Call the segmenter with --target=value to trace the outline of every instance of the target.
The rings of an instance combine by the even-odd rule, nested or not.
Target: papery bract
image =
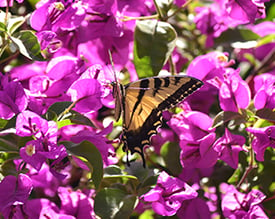
[[[197,78],[203,81],[204,85],[197,91],[187,98],[187,100],[190,104],[193,110],[197,110],[208,114],[211,106],[216,99],[216,95],[218,94],[218,89],[216,85],[216,77],[223,81],[223,75],[226,71],[229,65],[235,64],[233,60],[228,61],[228,54],[219,52],[210,52],[210,53],[196,57],[190,64],[187,69],[187,75]]]
[[[176,141],[176,137],[173,131],[169,129],[161,128],[159,128],[158,131],[158,135],[156,135],[152,136],[151,140],[151,144],[154,148],[155,153],[160,154],[160,150],[162,145],[167,142],[174,142]]]
[[[205,136],[210,132],[214,132],[215,130],[212,126],[213,122],[211,118],[207,115],[203,113],[194,111],[190,111],[192,112],[184,113],[180,113],[173,116],[168,123],[168,125],[176,132],[179,137],[180,140],[191,140],[189,141],[197,140]]]
[[[242,147],[244,145],[246,140],[244,136],[232,134],[226,127],[225,131],[224,136],[221,137],[214,143],[213,147],[219,154],[219,158],[225,162],[230,166],[235,169],[238,167],[238,156],[240,151],[248,151]]]
[[[52,59],[51,60],[48,64],[46,70],[47,75],[50,79],[57,80],[65,79],[65,77],[68,81],[68,76],[72,77],[75,79],[77,75],[78,75],[84,71],[86,67],[85,68],[85,64],[83,60],[76,57],[72,56],[69,54],[66,55],[58,56]],[[75,80],[69,80],[71,84]],[[67,82],[68,83],[67,81],[63,81],[63,83]]]
[[[114,105],[113,90],[111,84],[115,79],[115,74],[111,69],[113,68],[110,66],[104,66],[97,64],[90,66],[81,76],[80,79],[96,79],[101,85],[101,100],[102,104],[108,107],[112,108],[116,107]]]
[[[42,118],[38,115],[37,114],[27,110],[18,115],[16,121],[16,134],[23,137],[26,136],[34,136],[37,138],[43,139],[47,138],[47,141],[54,142],[56,142],[57,138],[57,124],[53,121],[48,121]]]
[[[45,195],[49,197],[54,197],[56,194],[57,190],[61,183],[61,181],[55,177],[53,175],[50,171],[48,164],[44,163],[43,164],[40,170],[38,171],[31,166],[32,165],[27,165],[27,168],[30,170],[28,171],[30,172],[26,173],[31,179],[33,184],[33,188],[35,192],[43,193]]]
[[[275,43],[272,41],[267,41],[269,42],[262,44],[264,45],[259,45],[255,43],[250,46],[250,48],[237,48],[236,47],[235,52],[237,55],[237,59],[242,62],[245,61],[249,62],[252,60],[248,60],[246,56],[251,54],[254,58],[260,61],[262,61],[267,57],[269,57],[269,53],[271,55],[275,47]],[[275,26],[274,22],[265,21],[261,22],[261,23],[253,25],[247,25],[247,28],[251,30],[255,33],[261,37],[264,37],[273,34],[275,30]]]
[[[186,219],[190,218],[195,219],[202,219],[200,218],[206,219],[210,219],[211,217],[211,215],[208,207],[206,203],[203,199],[199,198],[195,198],[189,201],[186,201],[178,211],[177,213],[177,217],[180,219]]]
[[[233,69],[228,69],[229,70],[228,72],[224,74],[224,80],[222,84],[220,86],[219,96],[220,104],[221,108],[225,111],[229,111],[238,112],[238,109],[245,109],[248,105],[250,101],[251,97],[251,93],[248,85],[244,80],[243,81],[239,75],[239,70],[234,71]]]
[[[260,18],[265,18],[265,8],[264,4],[267,0],[256,0],[258,1],[252,0],[222,0],[221,3],[224,3],[227,12],[230,17],[235,20],[239,20],[245,23],[247,22],[254,23],[255,19]]]
[[[252,142],[252,147],[255,153],[256,153],[256,157],[258,161],[264,161],[264,153],[267,147],[270,147],[275,148],[275,126],[267,126],[269,127],[261,128],[256,128],[250,127],[246,128],[246,130],[254,135],[255,137]]]
[[[213,46],[214,42],[214,38],[216,38],[220,36],[222,32],[226,30],[231,27],[232,28],[237,26],[237,25],[245,23],[244,21],[237,19],[232,19],[228,14],[225,7],[224,0],[219,0],[214,2],[213,2],[210,7],[197,7],[196,10],[197,14],[194,20],[198,29],[200,30],[202,34],[206,34],[207,37],[206,42],[206,47],[210,47]]]
[[[71,188],[59,187],[58,191],[58,195],[61,201],[60,213],[62,213],[67,215],[71,215],[79,219],[92,219],[96,218],[96,214],[95,216],[93,205],[94,207],[94,200],[88,195],[92,195],[93,190],[90,193],[86,194],[80,191],[73,191]]]
[[[30,19],[31,25],[34,29],[38,31],[45,30],[51,30],[57,32],[59,29],[64,30],[72,30],[78,27],[84,19],[86,14],[87,7],[81,2],[75,2],[69,1],[67,2],[63,1],[57,2],[59,1],[50,0],[48,1],[42,1],[37,4],[37,9],[33,13]]]
[[[268,108],[273,109],[275,108],[275,75],[266,73],[267,74],[262,74],[255,77],[254,80],[254,89],[256,92],[255,96],[254,97],[254,105],[256,109]]]
[[[24,207],[24,212],[26,212],[26,217],[31,218],[54,218],[52,219],[58,218],[71,219],[75,219],[75,217],[68,215],[63,214],[59,212],[59,209],[56,204],[48,199],[44,198],[40,198],[38,199],[33,199],[28,201]]]
[[[275,23],[270,21],[263,21],[263,22],[255,24],[256,25],[248,25],[249,29],[250,29],[254,32],[258,34],[258,35],[262,37],[266,36],[270,34],[274,34],[275,30]]]
[[[181,140],[180,143],[181,150],[180,157],[180,161],[182,166],[186,168],[208,168],[214,166],[218,158],[218,153],[214,150],[213,145],[215,141],[215,137],[216,137],[215,133],[209,133],[209,134],[205,136],[200,139],[192,141],[190,140]]]
[[[253,190],[250,192],[246,194],[240,192],[236,190],[236,189],[233,185],[229,185],[226,192],[222,200],[222,208],[224,216],[230,218],[242,218],[246,219],[253,218],[268,218],[265,214],[263,210],[260,206],[260,203],[265,199],[265,195],[261,192],[258,190]]]
[[[110,125],[101,131],[97,132],[96,132],[92,129],[84,126],[80,127],[76,127],[68,128],[65,127],[61,130],[63,138],[64,138],[71,141],[75,143],[79,143],[85,140],[87,140],[94,144],[100,152],[102,157],[103,161],[105,167],[118,162],[114,148],[111,143],[109,143],[107,138],[105,136],[109,133],[110,133],[112,128],[112,124],[110,124]]]
[[[43,50],[50,46],[50,44],[55,44],[53,43],[57,44],[59,42],[56,38],[56,36],[57,36],[55,32],[46,30],[45,31],[41,31],[37,33],[37,37],[40,43],[41,50]]]
[[[11,118],[16,114],[26,109],[28,103],[27,101],[27,97],[21,84],[17,81],[10,81],[9,82],[8,77],[4,76],[0,73],[0,118],[6,119],[10,119]]]
[[[124,67],[129,60],[130,47],[130,43],[133,39],[133,34],[130,30],[125,30],[123,36],[119,37],[103,36],[99,38],[93,39],[95,40],[83,41],[86,43],[79,42],[77,49],[78,56],[84,56],[87,61],[89,65],[99,64],[104,66],[106,64],[106,60],[109,60],[109,51],[111,52],[113,61],[115,64],[115,69],[119,71]],[[80,35],[79,40],[82,39]]]
[[[20,174],[16,177],[11,175],[6,176],[0,183],[0,194],[1,192],[0,201],[0,212],[6,211],[10,211],[12,209],[6,209],[9,208],[13,205],[23,205],[27,200],[31,192],[33,187],[32,184],[30,177],[24,174]]]
[[[37,170],[39,171],[42,165],[46,160],[47,159],[55,159],[62,158],[62,159],[67,156],[66,149],[63,145],[57,145],[54,143],[50,142],[46,143],[40,139],[38,140],[34,140],[27,142],[25,146],[21,148],[20,149],[20,155],[23,160],[28,163]]]
[[[170,216],[174,215],[178,211],[181,206],[183,201],[197,197],[197,192],[191,187],[186,183],[177,178],[173,178],[169,176],[166,172],[161,172],[158,178],[156,187],[152,189],[147,193],[141,196],[142,199],[147,202],[152,202],[152,207],[155,212],[163,216]]]
[[[75,110],[81,113],[86,113],[100,109],[102,106],[101,99],[100,101],[101,93],[101,87],[99,83],[96,79],[81,79],[71,84],[73,85],[69,88],[67,93],[71,96],[71,100],[76,103],[74,110]]]

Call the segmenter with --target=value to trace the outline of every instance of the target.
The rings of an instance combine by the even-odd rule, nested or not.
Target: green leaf
[[[242,173],[241,168],[237,168],[230,178],[229,178],[227,182],[231,184],[237,184],[241,177],[241,175],[243,172]]]
[[[94,207],[95,212],[99,217],[109,219],[114,219],[129,218],[136,205],[138,200],[136,196],[132,195],[129,195],[122,190],[114,188],[105,188],[97,194],[95,198]]]
[[[172,171],[173,174],[176,175],[180,174],[182,170],[182,167],[180,163],[180,151],[181,151],[178,143],[176,142],[166,142],[161,148],[161,149],[160,153],[163,158],[167,168]]]
[[[56,102],[49,107],[48,110],[48,111],[52,111],[57,115],[59,116],[61,114],[73,103],[69,101],[64,101],[62,102]]]
[[[263,37],[258,40],[257,45],[258,47],[264,45],[268,43],[271,43],[275,41],[275,34],[270,34],[268,35],[267,35]]]
[[[20,156],[15,157],[14,158],[14,159],[7,159],[9,160],[7,160],[1,164],[1,174],[5,176],[10,175],[14,175],[15,177],[18,173],[16,169],[16,167],[14,163],[14,160],[15,159],[18,159],[19,157]]]
[[[214,119],[212,127],[215,128],[224,124],[225,123],[230,121],[231,120],[237,120],[241,123],[246,122],[245,118],[244,117],[244,116],[237,112],[225,111],[220,111],[222,112],[218,113]]]
[[[0,152],[16,152],[17,154],[18,150],[17,145],[15,145],[7,140],[6,140],[2,138],[0,138]]]
[[[273,109],[266,108],[262,108],[262,109],[256,111],[256,115],[261,118],[264,119],[275,122],[275,111],[271,110]]]
[[[217,45],[229,44],[237,42],[243,42],[256,40],[260,39],[260,36],[248,29],[240,29],[234,28],[236,29],[229,29],[223,32],[219,37],[215,39],[215,43],[217,47]]]
[[[6,25],[2,22],[0,22],[0,31],[2,32],[6,32],[7,30],[7,29]]]
[[[21,31],[15,34],[11,38],[13,42],[18,48],[21,54],[25,56],[30,59],[32,59],[38,61],[43,61],[45,60],[42,55],[41,52],[40,45],[35,34],[31,31],[23,30],[25,31]]]
[[[135,162],[131,163],[131,165],[126,167],[125,170],[129,175],[133,175],[133,176],[137,177],[140,182],[145,182],[143,181],[147,179],[147,177],[148,177],[152,175],[153,175],[152,170],[147,168],[145,168],[143,167],[141,162]]]
[[[266,20],[273,21],[275,17],[275,4],[273,3],[268,9],[268,11],[266,13],[266,18],[263,20]]]
[[[70,119],[64,119],[66,120],[57,121],[57,123],[58,129],[59,129],[66,126],[71,125],[73,124]]]
[[[155,218],[154,215],[155,214],[153,210],[147,210],[143,212],[139,217],[139,219],[154,219]]]
[[[70,142],[61,142],[67,149],[69,151],[75,155],[77,155],[83,157],[91,164],[92,168],[90,168],[92,175],[92,179],[96,189],[98,189],[102,179],[103,175],[103,163],[101,154],[99,151],[91,142],[87,141],[84,141],[78,144],[73,144]]]
[[[246,41],[257,40],[261,38],[259,35],[249,29],[239,28],[241,29],[238,29],[243,40],[244,41]]]
[[[9,120],[1,119],[0,117],[0,129],[4,128],[7,124],[8,124]]]
[[[47,112],[46,115],[51,118],[53,118],[49,120],[53,120],[54,117],[56,117],[55,120],[57,120],[58,126],[60,128],[67,125],[78,124],[87,125],[93,127],[95,127],[91,120],[85,116],[75,111],[71,110],[67,112],[64,114],[65,111],[71,106],[72,102],[66,101],[62,102],[57,102],[53,104],[49,107]]]
[[[17,16],[19,17],[11,17],[8,21],[7,30],[10,35],[12,35],[19,27],[23,25],[23,24],[26,20],[25,17],[21,16]]]
[[[104,175],[121,175],[123,174],[121,169],[117,166],[115,165],[111,165],[107,167],[104,169]]]
[[[0,119],[0,128],[6,130],[4,129],[8,129],[15,128],[16,122],[16,120],[17,116],[13,116],[12,118],[8,120]]]
[[[137,185],[139,183],[136,177],[131,175],[125,175],[119,167],[114,165],[110,165],[104,169],[104,178],[102,183],[108,184],[117,182],[121,182],[121,180],[131,180],[131,185]]]
[[[156,3],[159,9],[161,10],[162,16],[167,17],[167,14],[169,10],[170,10],[173,5],[173,0],[156,0]]]
[[[87,125],[91,127],[95,127],[95,126],[91,121],[90,119],[83,115],[75,111],[71,110],[71,115],[68,117],[66,118],[70,119],[73,124],[78,124]]]
[[[153,76],[157,75],[167,61],[172,52],[175,47],[177,35],[173,27],[169,24],[165,22],[154,20],[146,20],[142,21],[138,21],[136,27],[134,37],[134,63],[137,73],[140,78],[146,77]]]

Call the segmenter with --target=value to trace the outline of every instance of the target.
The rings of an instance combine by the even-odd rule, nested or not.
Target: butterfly
[[[126,154],[128,167],[130,164],[128,158],[128,153],[139,153],[142,159],[144,168],[146,166],[143,148],[147,145],[150,145],[150,138],[157,133],[157,129],[162,125],[162,112],[173,107],[195,91],[203,85],[203,82],[195,78],[188,76],[166,76],[145,78],[128,84],[124,86],[116,82],[113,87],[113,93],[115,100],[115,119],[118,120],[122,114],[123,128],[121,138],[124,145],[123,150]]]

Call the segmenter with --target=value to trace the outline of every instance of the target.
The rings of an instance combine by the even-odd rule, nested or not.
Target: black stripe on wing
[[[204,84],[199,80],[194,78],[190,78],[190,80],[184,83],[163,101],[159,105],[154,108],[150,114],[146,119],[143,125],[137,130],[130,130],[124,129],[122,138],[124,143],[123,150],[127,152],[129,150],[132,154],[136,152],[140,154],[142,158],[144,167],[145,165],[145,160],[143,150],[144,146],[150,145],[150,139],[152,135],[157,134],[157,128],[162,125],[162,111],[166,110],[176,105]],[[154,78],[154,90],[153,95],[155,96],[159,90],[169,86],[172,80],[168,76],[163,78]],[[143,79],[140,84],[141,89],[139,92],[138,99],[133,110],[133,113],[137,107],[141,103],[143,95],[144,96],[149,85],[149,79]],[[173,85],[178,85],[184,77],[173,77],[174,81]]]

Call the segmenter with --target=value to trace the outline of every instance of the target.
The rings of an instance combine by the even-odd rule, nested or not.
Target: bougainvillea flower
[[[213,146],[213,147],[219,154],[219,158],[225,162],[230,166],[235,169],[238,167],[238,155],[240,151],[244,151],[243,145],[244,145],[246,140],[244,136],[232,134],[226,127],[224,135],[218,139],[216,141]]]
[[[42,51],[43,50],[47,48],[48,46],[49,48],[51,43],[53,45],[55,44],[57,45],[61,43],[60,41],[56,39],[57,34],[56,33],[52,31],[47,31],[47,30],[45,31],[41,31],[37,33],[37,37],[40,43],[40,47]],[[52,46],[50,51],[52,52],[56,49],[52,49],[55,47],[53,47]]]
[[[211,8],[207,7],[197,7],[196,10],[197,15],[196,16],[194,20],[196,24],[197,29],[200,30],[201,33],[206,35],[207,36],[206,43],[206,47],[211,47],[214,43],[214,38],[218,37],[224,31],[228,28],[225,24],[221,24],[220,21],[221,17],[217,14],[218,8],[215,4],[212,4]]]
[[[257,160],[260,161],[264,161],[264,153],[267,147],[270,147],[275,148],[275,126],[267,126],[269,127],[259,128],[248,127],[246,130],[254,135],[255,137],[252,142],[252,147],[256,155]]]
[[[31,192],[33,187],[32,184],[30,177],[24,174],[20,174],[16,177],[11,175],[6,176],[0,183],[0,195],[1,193],[0,200],[0,212],[3,212],[7,208],[11,207],[13,205],[20,205],[24,204],[27,200]]]
[[[263,21],[263,22],[253,25],[248,25],[249,29],[250,29],[254,32],[258,34],[259,36],[263,37],[267,35],[274,34],[275,30],[275,23],[271,21]]]
[[[95,79],[80,79],[73,83],[69,89],[68,90],[67,94],[71,96],[71,100],[76,103],[74,108],[73,109],[81,113],[86,113],[100,109],[102,107],[101,98],[101,86],[99,82]]]
[[[71,141],[75,143],[79,143],[85,140],[87,140],[94,144],[100,152],[102,157],[103,161],[105,167],[114,164],[118,162],[118,158],[116,156],[115,150],[113,146],[108,140],[105,136],[109,133],[110,133],[113,127],[111,123],[110,125],[101,131],[99,132],[95,132],[94,130],[86,128],[78,131],[79,132],[74,133],[70,138]]]
[[[147,202],[152,202],[152,207],[155,212],[160,215],[165,216],[171,216],[177,213],[181,206],[183,201],[195,198],[198,195],[196,191],[185,182],[177,178],[173,178],[169,176],[166,172],[161,172],[159,176],[157,181],[157,185],[147,193],[141,196],[141,200],[142,199]]]
[[[213,120],[207,115],[203,113],[194,111],[191,111],[187,113],[181,113],[174,115],[173,116],[168,123],[168,124],[175,132],[179,137],[180,140],[187,140],[191,141],[200,139],[205,136],[210,132],[214,132],[215,130],[216,129],[212,128]]]
[[[162,145],[167,142],[174,142],[176,141],[176,137],[174,133],[171,129],[160,128],[158,129],[158,133],[159,134],[152,136],[151,140],[151,144],[154,148],[154,150],[156,154],[160,154],[160,150]]]
[[[231,18],[235,20],[239,20],[245,23],[247,22],[254,23],[256,18],[265,18],[265,7],[264,3],[268,0],[256,0],[258,1],[252,0],[219,0],[222,2],[220,3],[225,3],[225,8],[228,14]]]
[[[225,111],[229,111],[238,112],[238,109],[245,109],[248,105],[250,101],[251,97],[251,94],[250,89],[247,83],[241,78],[239,74],[239,70],[237,70],[229,69],[231,70],[224,74],[224,80],[222,84],[221,82],[219,93],[219,99],[221,108]]]
[[[205,82],[216,77],[221,77],[225,73],[225,69],[231,65],[234,64],[234,61],[228,60],[228,54],[215,51],[197,57],[191,62],[187,69],[187,75],[197,78],[204,81]]]
[[[235,62],[232,60],[228,61],[228,54],[219,52],[210,52],[210,53],[196,57],[190,64],[187,69],[187,75],[197,78],[203,81],[204,85],[197,91],[193,94],[187,98],[188,103],[191,105],[193,110],[197,110],[203,112],[207,114],[209,113],[209,109],[216,99],[216,95],[218,94],[218,90],[217,86],[214,86],[213,82],[215,82],[215,78],[219,78],[223,81],[223,75],[226,71],[226,67],[227,68]]]
[[[265,198],[264,194],[258,190],[253,190],[246,194],[240,192],[236,190],[236,189],[233,185],[229,185],[231,186],[228,186],[227,190],[222,199],[222,210],[225,217],[230,218],[264,218],[262,219],[268,218],[261,207],[260,204]]]
[[[188,219],[186,218],[199,219],[203,218],[206,219],[210,219],[211,217],[211,215],[208,207],[206,203],[203,199],[199,198],[196,198],[192,199],[183,203],[182,207],[178,210],[177,215],[178,218],[181,219]]]
[[[48,121],[42,118],[38,115],[37,114],[27,110],[18,115],[16,121],[16,134],[23,137],[28,136],[32,136],[32,135],[39,139],[43,139],[47,138],[47,141],[54,142],[56,142],[57,138],[57,124],[53,121]]]
[[[262,61],[268,56],[272,53],[272,52],[275,47],[275,43],[271,41],[262,45],[255,44],[250,46],[250,48],[237,48],[234,50],[237,55],[238,60],[241,61],[246,61],[250,62],[251,61],[246,58],[246,54],[250,54],[256,58],[257,60]],[[265,36],[274,34],[275,30],[275,22],[265,21],[255,25],[247,25],[247,28],[251,30],[255,33],[261,37],[265,37]]]
[[[96,79],[101,85],[101,101],[103,105],[108,107],[111,108],[115,108],[114,104],[113,89],[111,85],[112,82],[115,81],[115,72],[113,72],[112,67],[108,65],[107,66],[103,66],[98,64],[95,64],[90,67],[81,75],[79,79]]]
[[[24,207],[24,210],[25,218],[58,218],[71,219],[75,219],[75,218],[69,215],[60,214],[59,211],[59,209],[54,202],[53,202],[48,199],[44,198],[39,198],[41,199],[34,199],[28,200]]]
[[[71,215],[79,219],[92,219],[96,218],[96,216],[94,212],[94,201],[91,197],[91,196],[94,192],[93,190],[87,191],[87,194],[84,193],[80,191],[73,191],[71,188],[59,187],[58,191],[58,195],[61,201],[60,212],[66,215]]]
[[[120,37],[102,36],[102,37],[87,41],[84,43],[81,42],[78,44],[77,51],[78,56],[84,56],[87,60],[89,65],[100,64],[103,66],[106,65],[106,60],[110,59],[108,51],[111,51],[113,61],[115,64],[115,69],[119,71],[122,69],[129,60],[129,54],[133,39],[133,32],[129,31],[130,30],[125,30],[123,35]],[[80,30],[78,32],[82,35],[78,37],[79,40],[82,40],[83,37]],[[90,35],[86,36],[90,38]],[[85,31],[87,30],[85,27]]]
[[[196,7],[196,9],[197,15],[196,15],[194,20],[196,24],[196,26],[201,32],[201,33],[206,35],[207,37],[206,42],[206,46],[209,47],[213,46],[214,42],[214,38],[216,38],[220,36],[222,32],[223,32],[229,28],[232,28],[240,24],[247,23],[243,21],[238,19],[232,19],[228,14],[225,7],[224,0],[219,0],[221,1],[214,1],[211,5],[211,7]]]
[[[11,118],[16,114],[26,109],[28,103],[27,101],[27,97],[22,86],[19,82],[15,81],[8,81],[8,77],[4,76],[0,73],[0,118],[6,119],[10,119]]]
[[[56,194],[57,190],[60,185],[60,181],[58,178],[54,177],[52,173],[50,171],[48,164],[44,163],[43,164],[40,170],[38,171],[31,166],[32,165],[27,164],[27,169],[28,167],[29,171],[30,172],[26,173],[31,179],[33,184],[33,187],[34,191],[38,191],[46,196],[50,197],[54,197]],[[18,161],[18,163],[17,166],[19,163]]]
[[[51,30],[57,32],[59,29],[64,30],[72,30],[78,27],[84,19],[86,14],[87,6],[80,1],[78,2],[66,1],[60,1],[50,0],[48,1],[42,1],[36,4],[37,9],[33,12],[31,16],[30,21],[32,28],[38,31],[45,30]]]
[[[186,140],[181,140],[180,143],[181,150],[180,157],[180,161],[182,166],[186,168],[208,168],[214,166],[218,158],[218,153],[214,150],[213,145],[216,136],[215,133],[211,133],[199,139],[194,141]]]
[[[76,57],[69,55],[63,55],[52,59],[51,60],[48,64],[46,70],[47,76],[51,79],[56,80],[60,80],[64,78],[68,79],[68,76],[77,75],[78,75],[84,71],[86,67],[85,66],[84,61]],[[70,79],[70,83],[74,82]],[[63,81],[64,84],[67,81]],[[76,77],[73,78],[76,79]]]
[[[46,160],[46,159],[50,159],[54,160],[60,158],[64,159],[67,155],[66,148],[62,145],[57,145],[54,143],[50,142],[46,143],[40,139],[38,140],[34,140],[27,142],[25,146],[21,148],[20,149],[20,155],[23,160],[28,163],[37,170],[39,171],[40,170],[42,165]]]
[[[262,74],[255,77],[254,80],[254,89],[256,92],[255,96],[254,97],[254,105],[256,109],[268,108],[273,109],[275,108],[275,75],[266,73],[267,74]]]
[[[0,7],[7,7],[7,2],[9,2],[9,7],[12,7],[13,6],[13,2],[15,1],[11,0],[7,1],[8,0],[0,0]],[[19,3],[21,3],[25,0],[15,0]]]

